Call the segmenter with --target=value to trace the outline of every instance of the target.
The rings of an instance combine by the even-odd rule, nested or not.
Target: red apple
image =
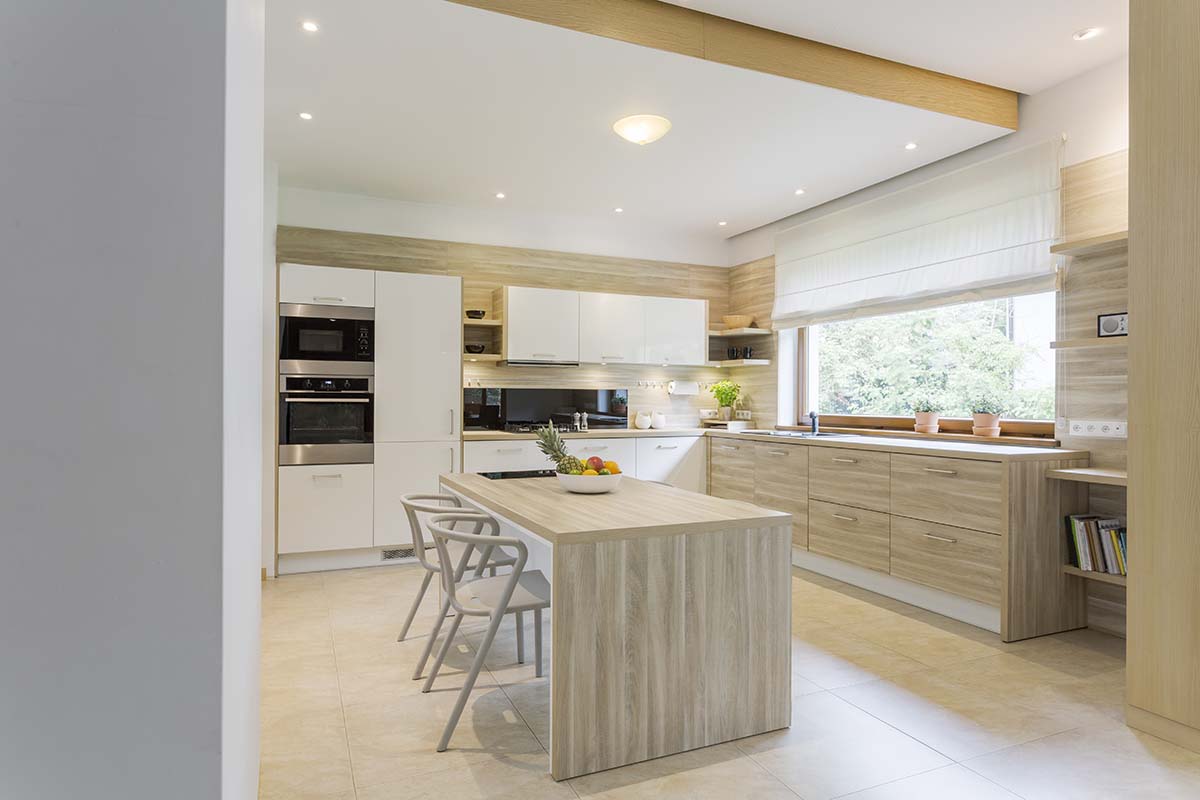
[[[604,468],[604,463],[603,459],[597,456],[588,457],[586,464],[588,468],[598,471]]]

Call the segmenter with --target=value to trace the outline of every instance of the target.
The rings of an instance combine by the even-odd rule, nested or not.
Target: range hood
[[[579,367],[579,361],[551,361],[529,360],[508,360],[501,362],[502,365],[509,366],[534,367]]]

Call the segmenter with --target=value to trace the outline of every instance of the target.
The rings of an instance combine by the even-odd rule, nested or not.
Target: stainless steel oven
[[[280,372],[287,375],[333,375],[362,376],[373,375],[374,347],[374,308],[300,304],[280,304],[279,346]]]
[[[279,464],[285,465],[373,463],[373,377],[353,377],[330,375],[281,375],[279,411]]]

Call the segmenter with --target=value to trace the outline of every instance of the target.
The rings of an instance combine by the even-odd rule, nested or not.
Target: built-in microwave
[[[319,376],[280,375],[279,439],[279,465],[369,463],[373,462],[373,377]]]
[[[374,309],[370,308],[280,303],[279,346],[280,373],[284,375],[344,375],[355,376],[374,375]]]

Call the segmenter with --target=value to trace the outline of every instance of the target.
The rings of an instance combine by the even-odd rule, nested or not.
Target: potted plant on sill
[[[942,410],[942,404],[937,398],[931,395],[918,395],[912,400],[911,405],[915,418],[914,431],[921,433],[937,433],[939,429],[939,417]]]
[[[728,379],[724,379],[713,384],[709,389],[718,402],[719,414],[719,419],[725,421],[732,420],[733,410],[739,401],[741,389],[740,385]]]
[[[1001,431],[1000,416],[1004,407],[1002,402],[996,394],[982,394],[975,397],[971,403],[973,418],[972,433],[977,436],[994,437],[999,436]]]

